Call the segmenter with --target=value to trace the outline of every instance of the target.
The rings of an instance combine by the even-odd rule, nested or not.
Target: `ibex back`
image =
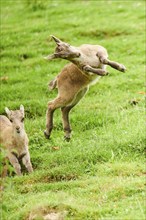
[[[64,67],[59,75],[49,84],[51,89],[58,88],[58,95],[55,99],[48,103],[48,107],[46,115],[46,129],[44,133],[47,139],[50,137],[53,126],[53,114],[56,109],[61,107],[62,114],[63,124],[65,135],[65,139],[68,140],[70,139],[71,131],[69,120],[69,113],[72,108],[78,103],[85,94],[91,84],[95,84],[101,76],[104,76],[108,74],[106,70],[106,65],[109,65],[114,68],[122,72],[123,72],[127,69],[123,65],[116,62],[108,60],[108,55],[107,50],[103,47],[99,45],[90,45],[86,44],[79,47],[72,46],[67,43],[63,42],[56,37],[52,36],[57,45],[56,49],[54,54],[45,57],[45,59],[50,60],[60,58],[68,60],[72,62]]]

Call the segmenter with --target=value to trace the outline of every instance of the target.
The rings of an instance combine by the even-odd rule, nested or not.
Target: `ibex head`
[[[24,106],[22,105],[20,105],[20,109],[18,110],[13,111],[8,109],[6,106],[5,111],[10,121],[11,122],[15,133],[20,134],[18,133],[23,133],[24,131]]]
[[[55,41],[56,45],[57,45],[55,49],[55,53],[51,55],[46,56],[48,57],[43,57],[47,60],[51,60],[56,58],[60,58],[64,59],[71,60],[74,58],[76,58],[80,56],[80,54],[79,50],[75,47],[72,46],[67,43],[62,41],[56,37],[52,35],[51,36],[54,41]]]

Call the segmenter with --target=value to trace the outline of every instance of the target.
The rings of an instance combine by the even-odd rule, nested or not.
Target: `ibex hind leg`
[[[72,104],[68,106],[63,107],[61,108],[62,114],[63,125],[64,131],[64,137],[66,141],[69,141],[71,137],[71,131],[72,131],[69,120],[69,113],[72,108],[79,102],[88,90],[88,87],[87,87],[83,89],[76,95],[76,96],[72,102]]]
[[[115,69],[120,70],[118,71],[125,72],[126,71],[126,67],[124,65],[114,61],[109,60],[104,54],[103,56],[103,54],[100,50],[97,54],[98,57],[101,62],[102,63],[106,65],[108,65]]]
[[[46,114],[46,130],[44,132],[45,137],[48,139],[49,139],[53,128],[53,114],[56,109],[61,108],[67,105],[70,101],[70,99],[66,99],[59,96],[60,97],[58,97],[52,101],[48,103],[48,108]]]
[[[70,139],[72,129],[71,128],[69,120],[69,114],[70,110],[75,106],[73,105],[64,107],[61,108],[62,114],[63,125],[64,133],[64,137],[66,141],[69,141]]]

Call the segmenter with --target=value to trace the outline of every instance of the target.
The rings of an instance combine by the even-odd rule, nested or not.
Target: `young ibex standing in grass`
[[[46,138],[49,138],[53,127],[53,113],[57,108],[61,108],[63,121],[63,125],[65,133],[65,137],[68,141],[70,139],[71,129],[69,121],[69,113],[72,108],[78,103],[85,94],[91,84],[95,84],[101,76],[104,76],[108,74],[106,70],[106,64],[122,72],[125,72],[126,68],[121,64],[114,61],[109,61],[107,50],[103,47],[99,45],[94,45],[84,44],[79,47],[75,47],[68,44],[62,41],[54,36],[52,36],[57,45],[56,49],[54,54],[45,57],[46,60],[50,60],[60,58],[68,60],[72,62],[64,67],[58,76],[49,84],[51,89],[58,88],[58,96],[52,101],[48,103],[48,109],[46,114],[47,118],[46,123],[46,129],[44,132]]]
[[[28,171],[28,172],[32,172],[33,170],[32,165],[30,160],[30,156],[28,148],[28,138],[24,128],[24,109],[23,105],[21,105],[19,110],[14,110],[16,111],[9,110],[6,106],[5,110],[7,114],[8,118],[6,116],[0,115],[0,144],[6,149],[7,155],[7,157],[14,168],[17,175],[21,175],[21,167],[19,162],[22,160],[23,163]]]

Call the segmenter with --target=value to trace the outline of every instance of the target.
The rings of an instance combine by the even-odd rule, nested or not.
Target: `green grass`
[[[53,212],[66,212],[65,219],[82,220],[140,220],[145,219],[144,180],[145,169],[144,162],[145,136],[144,114],[145,110],[144,97],[145,85],[144,79],[145,49],[144,21],[145,15],[145,2],[141,0],[113,1],[81,1],[77,0],[61,1],[50,0],[46,1],[25,0],[21,1],[1,0],[1,85],[0,92],[1,98],[0,113],[4,114],[5,105],[11,109],[17,109],[22,103],[25,107],[26,115],[25,126],[30,140],[29,147],[34,170],[32,174],[20,177],[10,176],[2,180],[3,187],[2,196],[2,220],[26,220],[31,215],[37,214],[34,219],[43,219],[44,215]],[[56,96],[56,91],[50,92],[47,88],[47,83],[56,76],[67,62],[62,60],[47,62],[43,60],[43,56],[53,52],[55,44],[50,39],[51,33],[65,41],[76,46],[86,43],[103,45],[108,50],[110,59],[124,64],[127,68],[127,73],[121,73],[109,67],[110,75],[100,80],[98,84],[92,87],[77,107],[72,110],[70,117],[73,131],[70,143],[64,142],[60,111],[56,110],[54,119],[55,125],[50,141],[45,139],[43,133],[45,126],[45,114],[47,106],[47,102]],[[138,101],[137,105],[133,105],[133,100]]]

